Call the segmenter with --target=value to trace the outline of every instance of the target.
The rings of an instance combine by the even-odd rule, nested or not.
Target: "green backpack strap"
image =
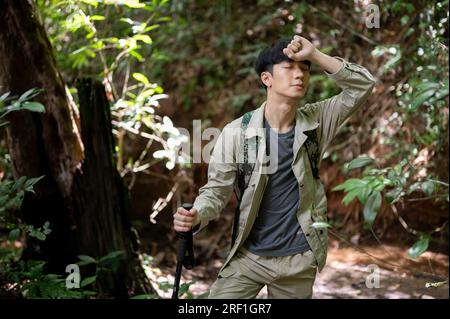
[[[240,206],[243,194],[248,185],[249,181],[254,169],[256,163],[249,163],[248,158],[249,141],[245,137],[245,132],[250,121],[254,111],[249,111],[243,115],[240,134],[241,148],[243,144],[243,158],[240,156],[242,155],[241,150],[239,151],[237,165],[237,189],[234,190],[238,201],[235,211],[234,222],[233,220],[232,242],[231,246],[233,246],[236,240],[239,223],[240,210]],[[258,151],[258,138],[256,138],[256,151]]]
[[[241,198],[244,192],[248,185],[249,181],[254,169],[256,162],[249,163],[248,156],[249,144],[249,140],[245,138],[245,132],[250,121],[254,111],[251,111],[244,114],[241,124],[241,135],[240,137],[241,141],[241,145],[243,145],[243,162],[238,160],[238,186],[240,195],[239,198]],[[255,139],[256,147],[256,152],[258,149],[258,138]]]

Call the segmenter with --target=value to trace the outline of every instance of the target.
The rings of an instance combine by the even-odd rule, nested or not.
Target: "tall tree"
[[[20,215],[27,224],[40,226],[49,220],[52,232],[44,243],[29,240],[24,258],[41,258],[47,261],[51,271],[64,272],[66,265],[75,262],[79,253],[98,258],[115,251],[123,251],[123,258],[119,262],[118,267],[107,272],[98,281],[99,288],[104,294],[119,297],[126,297],[130,291],[136,293],[151,292],[151,288],[140,265],[137,254],[138,240],[130,225],[128,218],[128,195],[115,169],[108,105],[103,90],[89,81],[80,82],[80,100],[82,105],[81,124],[79,113],[58,71],[50,43],[36,10],[34,3],[30,0],[0,0],[0,91],[18,94],[34,87],[43,89],[37,100],[45,105],[46,112],[42,114],[33,114],[29,112],[15,112],[9,116],[7,132],[8,145],[12,161],[14,177],[26,176],[30,177],[45,176],[35,187],[36,194],[25,198]]]

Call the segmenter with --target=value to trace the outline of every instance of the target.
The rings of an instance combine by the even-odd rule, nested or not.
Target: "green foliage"
[[[383,197],[388,205],[393,205],[399,201],[403,201],[407,197],[415,192],[423,193],[425,196],[438,200],[449,201],[448,194],[448,184],[431,179],[414,182],[416,170],[405,160],[395,166],[381,169],[370,167],[371,164],[376,164],[376,160],[363,156],[352,161],[346,165],[347,171],[354,168],[368,167],[362,172],[363,178],[351,178],[333,188],[333,191],[345,190],[346,194],[342,201],[346,206],[356,198],[364,205],[363,212],[364,222],[367,227],[372,227],[376,218],[382,203]],[[430,234],[423,234],[418,242],[408,251],[408,255],[415,258],[427,250],[430,238]]]
[[[84,288],[90,286],[96,288],[98,280],[106,280],[113,273],[117,273],[119,266],[123,263],[125,254],[124,251],[113,251],[104,256],[99,259],[96,259],[90,256],[84,255],[79,255],[78,257],[80,261],[77,263],[79,266],[83,266],[94,265],[94,271],[92,275],[83,279],[80,284],[80,288]]]
[[[7,180],[1,181],[0,186],[0,214],[4,214],[8,211],[16,209],[21,206],[25,192],[30,192],[34,193],[33,188],[34,184],[35,184],[44,177],[32,178],[27,179],[27,177],[23,176],[15,181]]]
[[[403,130],[399,130],[395,136],[386,136],[386,144],[391,145],[395,151],[391,156],[406,158],[412,162],[416,155],[410,150],[427,148],[432,152],[443,152],[443,146],[447,143],[448,127],[448,97],[449,87],[448,80],[449,76],[448,47],[448,18],[447,1],[426,4],[423,8],[415,8],[420,18],[414,23],[415,27],[410,26],[404,37],[403,42],[413,44],[407,47],[401,48],[401,43],[399,48],[407,52],[401,59],[398,67],[392,69],[392,71],[407,75],[407,82],[400,81],[395,88],[395,95],[398,100],[398,104],[392,126],[404,124],[409,127],[408,123],[415,123],[411,126],[413,140],[404,143]],[[400,12],[407,7],[401,7],[394,12]],[[410,11],[412,7],[408,6],[406,10]],[[410,39],[415,36],[414,42]],[[392,4],[395,9],[399,7]]]
[[[196,283],[196,282],[197,281],[193,280],[192,281],[181,283],[179,287],[179,298],[192,299],[202,299],[206,297],[207,293],[198,296],[194,296],[189,290],[192,285]],[[171,292],[173,288],[173,283],[172,283],[168,281],[160,281],[157,283],[159,287],[159,290],[164,292],[166,293],[170,291]],[[161,298],[161,297],[151,294],[147,294],[143,295],[138,295],[131,298],[132,299],[157,299]]]
[[[419,240],[413,244],[415,245],[408,249],[408,256],[414,259],[416,258],[425,252],[428,248],[430,239],[430,235],[426,234],[422,234]]]
[[[433,157],[441,156],[448,147],[448,1],[426,2],[390,1],[380,6],[383,29],[374,30],[357,25],[333,24],[333,17],[307,3],[265,0],[259,0],[251,14],[245,14],[238,2],[227,1],[214,4],[206,1],[146,1],[124,1],[119,4],[112,1],[59,1],[37,0],[56,53],[58,64],[69,79],[84,73],[103,78],[111,96],[119,159],[118,167],[123,175],[145,170],[165,158],[167,170],[187,161],[178,152],[182,139],[169,118],[159,118],[154,114],[159,99],[167,97],[157,83],[170,83],[170,89],[177,92],[184,110],[191,110],[196,104],[207,105],[205,116],[227,113],[242,113],[243,109],[253,107],[266,96],[264,89],[257,90],[255,84],[258,79],[253,70],[253,63],[257,53],[265,44],[283,36],[291,36],[296,23],[308,28],[308,16],[319,22],[304,33],[316,35],[318,26],[321,33],[316,40],[322,44],[321,51],[332,54],[335,49],[346,55],[348,47],[371,51],[375,74],[382,86],[393,87],[387,91],[389,99],[381,96],[381,103],[393,98],[396,104],[378,113],[369,113],[363,118],[382,117],[386,122],[372,132],[390,152],[378,158],[360,157],[345,165],[343,173],[353,173],[352,178],[334,189],[346,191],[343,201],[346,205],[357,198],[364,206],[362,214],[366,225],[372,228],[383,201],[392,206],[420,193],[436,201],[448,202],[448,176]],[[150,130],[162,147],[149,160],[146,154],[153,141],[150,137],[147,146],[136,158],[124,159],[123,142],[125,134],[144,135]],[[338,93],[335,83],[313,66],[307,100],[322,100]],[[353,5],[340,12],[352,17],[361,17],[362,6]],[[431,155],[421,164],[414,164],[423,153]],[[345,151],[332,153],[333,162],[338,160]],[[240,19],[232,21],[233,14],[239,15]],[[348,126],[340,134],[349,134]],[[386,43],[375,43],[384,39]],[[353,177],[361,172],[360,178]]]
[[[0,225],[3,225],[4,229],[9,231],[8,239],[13,240],[17,240],[21,235],[26,233],[30,236],[38,238],[40,240],[45,240],[45,238],[51,231],[49,228],[49,224],[47,221],[42,227],[36,228],[31,225],[27,225],[15,222],[15,219],[12,213],[20,207],[26,192],[34,193],[33,186],[45,176],[27,179],[24,175],[15,181],[7,180],[0,181]]]
[[[45,107],[41,103],[30,101],[32,99],[36,96],[42,92],[42,89],[33,88],[23,93],[20,97],[14,96],[10,96],[10,92],[7,92],[1,95],[0,96],[0,127],[8,124],[8,122],[2,120],[5,116],[12,112],[17,111],[25,110],[40,113],[45,112]]]
[[[343,173],[352,173],[352,177],[332,190],[344,190],[346,194],[342,202],[347,204],[357,198],[364,207],[362,212],[366,226],[372,227],[383,202],[393,206],[399,203],[428,200],[438,204],[449,204],[448,183],[448,156],[445,151],[448,147],[448,96],[449,92],[448,27],[448,1],[424,3],[412,3],[404,1],[396,1],[380,6],[382,19],[389,16],[390,21],[400,21],[399,33],[395,38],[397,43],[377,44],[371,52],[373,57],[382,62],[375,74],[382,83],[392,83],[393,97],[396,101],[394,110],[387,109],[390,116],[380,113],[373,116],[382,117],[383,123],[372,132],[389,153],[377,154],[380,158],[374,160],[364,156],[355,159],[344,166]],[[424,234],[419,231],[412,231],[406,227],[409,232],[420,234],[420,238],[408,251],[409,257],[416,258],[428,249],[431,234]],[[382,21],[386,26],[389,21]],[[359,173],[361,178],[355,178]]]
[[[7,179],[0,180],[0,240],[1,244],[0,249],[0,286],[3,290],[6,285],[12,286],[8,290],[8,294],[15,295],[20,295],[25,298],[81,298],[87,296],[87,291],[71,291],[66,288],[65,279],[60,275],[45,273],[44,269],[46,262],[42,261],[30,260],[26,262],[21,258],[23,243],[26,235],[44,241],[51,232],[50,225],[48,221],[41,227],[37,227],[20,222],[14,214],[21,206],[26,193],[34,193],[34,187],[44,176],[33,178],[22,176],[15,181]],[[18,97],[6,93],[0,96],[0,120],[11,112],[27,111],[43,113],[45,109],[41,103],[30,101],[43,90],[32,88]],[[7,122],[0,122],[0,126],[7,125]],[[1,162],[5,162],[4,157]]]
[[[34,193],[33,187],[43,176],[36,178],[27,178],[23,176],[16,181],[6,180],[0,181],[0,242],[3,243],[0,249],[0,287],[2,287],[7,283],[14,283],[13,288],[8,292],[11,294],[20,294],[26,298],[78,298],[83,296],[82,292],[71,292],[66,288],[64,279],[59,275],[44,273],[45,262],[41,261],[30,260],[26,263],[21,258],[22,249],[17,247],[15,243],[24,240],[25,233],[42,241],[45,241],[47,235],[51,233],[49,222],[47,222],[41,227],[36,227],[24,224],[18,221],[13,214],[21,205],[26,192]]]
[[[57,63],[65,70],[79,70],[94,75],[116,71],[121,66],[121,62],[131,58],[138,62],[145,62],[145,56],[151,52],[147,45],[151,45],[153,41],[152,37],[148,33],[160,27],[159,23],[168,20],[163,15],[163,11],[169,1],[153,1],[149,2],[129,1],[78,1],[74,0],[56,1],[43,0],[38,2],[38,7],[44,18],[49,36],[53,46],[56,50]],[[150,17],[142,22],[138,17],[148,16],[150,12]],[[93,61],[99,62],[94,65]]]
[[[43,241],[45,240],[47,235],[51,233],[50,225],[48,221],[41,227],[23,224],[16,219],[13,214],[21,206],[25,192],[34,193],[33,187],[43,176],[36,178],[27,178],[23,176],[16,181],[4,180],[0,182],[0,241],[2,245],[0,248],[0,287],[4,287],[6,283],[12,284],[12,288],[7,292],[12,295],[20,294],[23,298],[83,298],[92,294],[85,291],[71,291],[66,288],[65,279],[60,275],[45,273],[44,268],[46,263],[43,261],[29,260],[26,262],[21,260],[22,244],[16,247],[15,243],[23,241],[25,234]]]
[[[46,262],[40,261],[30,260],[27,262],[20,260],[17,264],[9,268],[5,277],[7,282],[11,282],[16,284],[14,290],[25,298],[32,299],[51,299],[84,298],[92,295],[92,292],[80,290],[71,290],[66,287],[65,279],[60,275],[46,273],[44,269]]]
[[[376,191],[373,191],[368,198],[366,203],[364,207],[363,213],[364,219],[367,224],[372,225],[374,221],[381,206],[381,202],[382,200],[380,192]]]
[[[159,101],[168,97],[161,86],[150,81],[146,71],[151,60],[161,58],[154,43],[154,34],[162,25],[172,20],[166,13],[170,2],[156,0],[144,2],[136,1],[79,1],[73,0],[57,1],[41,0],[38,4],[51,40],[59,66],[68,78],[80,75],[97,77],[103,79],[112,105],[113,124],[117,139],[115,150],[118,154],[117,166],[122,175],[143,171],[162,160],[167,160],[165,168],[172,170],[176,164],[187,165],[186,155],[180,154],[181,144],[187,139],[171,123],[170,119],[156,115],[155,109],[160,107]],[[126,135],[135,135],[149,140],[147,145],[136,158],[128,157],[124,149],[124,142]],[[154,141],[160,144],[164,156],[150,158],[148,151]]]
[[[352,170],[352,169],[364,167],[370,164],[374,163],[375,160],[367,156],[361,156],[351,161],[345,168],[348,170]]]
[[[408,111],[411,112],[415,111],[418,107],[427,102],[428,105],[432,105],[437,102],[444,99],[449,93],[449,81],[447,77],[442,83],[436,82],[424,82],[416,86],[416,91],[412,97],[412,101],[410,105],[408,105]]]

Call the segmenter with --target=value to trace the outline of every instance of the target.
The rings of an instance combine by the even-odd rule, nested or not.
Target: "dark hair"
[[[283,49],[289,45],[291,41],[290,39],[279,39],[276,43],[266,47],[260,52],[256,61],[255,66],[255,70],[259,78],[262,72],[267,71],[273,74],[273,65],[280,63],[284,61],[294,61],[287,56],[283,53]],[[300,62],[304,63],[310,67],[311,62],[307,60],[306,60]]]

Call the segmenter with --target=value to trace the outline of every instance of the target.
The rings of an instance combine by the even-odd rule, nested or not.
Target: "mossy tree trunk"
[[[113,251],[123,251],[123,258],[118,261],[116,271],[106,271],[107,276],[98,279],[98,287],[105,296],[126,297],[131,293],[146,293],[153,292],[138,259],[138,240],[129,223],[129,197],[114,164],[109,108],[103,88],[87,80],[79,83],[81,112],[81,120],[76,106],[70,96],[56,65],[51,46],[42,23],[40,23],[34,3],[30,0],[0,0],[0,93],[9,92],[17,96],[32,88],[39,88],[45,90],[35,99],[45,106],[45,113],[13,112],[8,117],[7,137],[14,178],[46,176],[35,185],[35,195],[26,195],[20,214],[25,223],[39,227],[49,220],[52,231],[44,243],[29,237],[23,258],[42,259],[48,262],[48,271],[64,274],[66,265],[78,261],[77,256],[83,254],[99,258]]]

